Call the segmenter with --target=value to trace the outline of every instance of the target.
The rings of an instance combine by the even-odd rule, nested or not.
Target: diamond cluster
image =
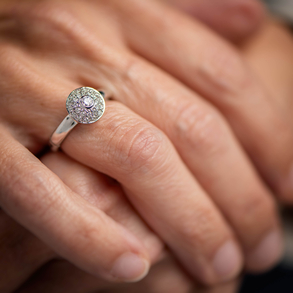
[[[80,123],[85,124],[89,124],[95,122],[101,118],[105,110],[105,102],[103,97],[100,92],[92,88],[87,87],[83,87],[75,90],[68,96],[66,103],[66,107],[69,114],[71,118]]]

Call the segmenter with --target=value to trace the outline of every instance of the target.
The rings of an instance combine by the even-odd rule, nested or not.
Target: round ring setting
[[[66,107],[68,114],[55,131],[52,135],[50,141],[51,146],[53,151],[58,150],[61,144],[69,133],[78,123],[85,124],[91,124],[98,121],[101,118],[105,111],[105,92],[101,90],[97,90],[89,87],[81,87],[71,92],[66,101]]]
[[[77,89],[70,93],[68,97],[66,102],[66,106],[69,116],[74,120],[79,123],[86,124],[90,124],[95,122],[99,120],[102,116],[105,110],[105,101],[103,95],[99,91],[92,88],[87,87],[83,87]]]

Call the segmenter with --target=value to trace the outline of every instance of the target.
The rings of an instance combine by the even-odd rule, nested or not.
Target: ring
[[[62,143],[67,136],[78,123],[85,124],[91,124],[98,121],[104,113],[105,109],[105,100],[106,96],[105,91],[101,90],[97,90],[89,87],[82,87],[78,88],[71,92],[66,101],[66,107],[68,114],[51,136],[50,141],[51,149],[56,152],[60,147]]]

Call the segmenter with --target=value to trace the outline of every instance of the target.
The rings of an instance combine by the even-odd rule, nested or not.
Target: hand
[[[0,67],[3,78],[1,82],[3,98],[1,102],[2,130],[1,183],[1,204],[4,210],[47,243],[59,254],[90,273],[112,279],[110,272],[115,259],[130,252],[142,257],[141,270],[131,276],[136,277],[145,273],[149,257],[141,242],[126,232],[122,228],[67,187],[32,156],[21,144],[35,153],[46,145],[50,135],[65,115],[64,104],[67,93],[82,84],[110,88],[116,101],[109,102],[103,119],[91,126],[78,126],[62,144],[63,151],[82,163],[114,178],[120,182],[132,203],[151,227],[156,231],[190,272],[201,281],[211,283],[227,280],[237,275],[242,266],[242,254],[239,248],[240,243],[249,270],[261,270],[267,268],[278,259],[281,252],[281,240],[275,206],[268,190],[261,181],[234,137],[224,118],[212,105],[155,66],[145,61],[142,57],[153,59],[154,63],[164,68],[170,66],[170,53],[166,47],[189,53],[174,60],[179,75],[184,73],[178,62],[184,61],[187,69],[205,64],[206,59],[195,62],[193,48],[199,52],[203,48],[218,48],[222,57],[231,56],[234,66],[233,77],[249,78],[250,72],[246,70],[238,53],[203,27],[164,5],[154,2],[121,1],[73,2],[70,8],[61,2],[44,2],[30,6],[33,2],[18,3],[10,10],[5,6],[3,33],[2,56]],[[153,38],[158,28],[164,31],[164,47],[160,47],[160,38]],[[206,80],[204,74],[201,81],[211,89],[218,78]],[[181,24],[172,32],[167,28],[177,22]],[[162,60],[156,60],[156,52],[164,51]],[[145,46],[150,44],[159,50],[149,52]],[[205,50],[206,58],[212,61],[212,52]],[[262,92],[262,88],[253,83],[253,89]],[[267,250],[273,246],[275,250],[267,256]],[[105,243],[99,241],[100,235],[104,235]],[[190,40],[195,30],[198,37]],[[144,16],[137,17],[142,8]],[[210,73],[218,70],[216,65]],[[223,83],[225,76],[218,79]],[[81,232],[84,237],[76,238]],[[210,200],[208,193],[217,205]],[[124,277],[116,274],[116,278]]]
[[[88,168],[76,162],[60,153],[46,155],[42,158],[42,162],[51,170],[57,174],[69,188],[81,196],[84,200],[101,213],[105,214],[104,218],[108,217],[108,221],[113,222],[122,227],[124,231],[128,230],[139,239],[144,246],[152,263],[158,262],[162,257],[164,246],[158,238],[145,224],[135,212],[125,197],[121,188],[118,184],[111,179]],[[0,239],[2,239],[0,247],[0,255],[1,259],[0,266],[0,293],[12,292],[20,287],[24,290],[27,286],[22,284],[29,279],[38,271],[42,271],[51,264],[65,264],[55,252],[33,235],[10,218],[2,211],[0,214]],[[87,279],[94,279],[86,286],[84,278],[87,274],[75,268],[71,265],[67,263],[65,266],[76,272],[80,277],[76,280],[84,290],[83,292],[88,292],[90,284],[95,284],[97,290],[99,285],[108,283],[89,275]],[[73,220],[63,232],[63,238],[68,237],[76,224]],[[65,285],[75,287],[62,292],[72,292],[78,288],[71,282],[67,284],[67,277],[63,280]],[[101,233],[99,236],[99,240],[103,245],[107,245],[107,238]],[[114,239],[116,238],[115,231],[109,229],[108,234]],[[107,248],[108,255],[102,255],[106,259],[111,257],[111,248]],[[51,289],[54,281],[48,288],[52,292],[56,293],[55,289]],[[52,218],[50,222],[59,221],[59,218]],[[55,282],[59,281],[59,291],[62,287],[59,278]],[[108,228],[110,225],[105,221],[103,225]],[[81,231],[76,238],[86,232]],[[80,253],[86,253],[85,249]],[[75,217],[79,218],[77,212]],[[128,279],[127,274],[124,279]]]

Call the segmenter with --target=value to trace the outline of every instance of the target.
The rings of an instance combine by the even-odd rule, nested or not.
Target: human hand
[[[115,283],[110,283],[101,279],[88,274],[62,259],[43,243],[2,212],[0,216],[1,234],[0,238],[5,240],[0,249],[1,262],[0,267],[1,274],[0,285],[0,292],[31,293],[37,292],[48,293],[68,292],[75,293],[104,292],[126,292],[157,293],[188,293],[192,292],[199,293],[237,293],[237,282],[213,288],[203,288],[195,281],[189,278],[172,258],[165,253],[160,259],[156,257],[157,263],[152,267],[148,276],[141,282],[134,284],[123,285]],[[76,162],[60,153],[49,154],[42,158],[43,163],[59,175],[65,184],[99,209],[128,229],[141,239],[151,255],[155,256],[161,249],[160,244],[150,231],[140,220],[127,202],[119,185],[112,180]]]
[[[156,2],[134,2],[106,1],[82,3],[76,0],[69,9],[64,3],[44,2],[31,7],[32,2],[18,3],[4,14],[2,53],[2,84],[3,98],[1,108],[3,120],[2,141],[2,159],[1,204],[6,211],[51,246],[56,252],[90,273],[110,278],[108,273],[115,259],[124,252],[132,251],[148,261],[148,255],[139,241],[126,239],[120,227],[98,212],[64,185],[26,151],[19,142],[35,153],[44,147],[51,133],[65,115],[64,98],[69,91],[83,84],[110,88],[116,100],[123,102],[125,106],[116,101],[110,101],[103,119],[91,126],[78,126],[62,145],[64,152],[83,163],[116,179],[120,182],[132,202],[144,218],[169,246],[190,272],[203,282],[212,283],[232,278],[240,271],[242,259],[236,236],[241,244],[248,268],[257,270],[266,268],[278,259],[281,249],[278,222],[273,201],[239,146],[221,114],[209,104],[167,74],[145,61],[129,48],[137,50],[147,38],[153,45],[159,45],[149,30],[156,31],[158,24],[163,30],[175,20],[182,21],[180,31],[190,33],[196,30],[203,41],[207,41],[223,49],[223,54],[231,53],[233,58],[240,58],[224,41],[220,40],[202,26],[194,23],[180,14]],[[268,240],[274,240],[275,252],[265,259],[260,255],[266,250],[258,248],[264,238],[267,247]],[[132,9],[138,12],[142,9],[154,22],[152,28],[145,25],[143,17],[138,19]],[[111,244],[106,247],[98,243],[97,226]],[[103,222],[109,223],[118,234],[115,239],[108,234]],[[145,40],[135,37],[137,24],[145,35]],[[78,231],[87,231],[85,237],[72,240]],[[73,221],[79,224],[65,233],[64,229]],[[101,260],[110,246],[112,256]],[[173,43],[172,35],[166,35],[166,44]],[[33,169],[29,175],[22,165]],[[168,14],[167,21],[159,16]],[[210,201],[208,192],[218,207]],[[17,185],[10,179],[17,178]],[[193,174],[184,165],[183,159]],[[194,174],[202,186],[193,178]],[[98,21],[95,11],[99,11]],[[23,101],[23,91],[27,95]],[[219,210],[227,217],[226,221]],[[138,43],[132,43],[134,37]],[[11,139],[11,133],[17,141]],[[73,211],[80,211],[74,216]],[[230,183],[237,182],[237,186]]]

